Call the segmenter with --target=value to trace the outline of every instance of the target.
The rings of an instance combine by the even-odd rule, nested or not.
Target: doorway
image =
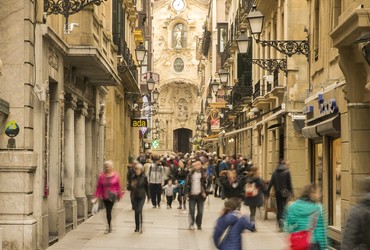
[[[192,131],[189,129],[184,128],[180,128],[173,131],[173,139],[174,137],[173,144],[173,151],[175,152],[190,153],[191,150],[190,143],[189,139],[192,137]]]

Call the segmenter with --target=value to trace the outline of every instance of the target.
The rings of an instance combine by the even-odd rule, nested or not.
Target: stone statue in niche
[[[189,114],[188,109],[188,104],[184,98],[180,98],[178,101],[178,113],[177,118],[180,123],[181,126],[184,126],[185,122],[188,118]]]
[[[181,42],[182,36],[181,32],[182,28],[180,25],[177,29],[176,34],[176,44],[175,48],[177,49],[181,49],[182,47]]]

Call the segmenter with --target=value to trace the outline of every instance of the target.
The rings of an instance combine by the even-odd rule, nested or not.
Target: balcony
[[[208,55],[209,48],[211,43],[211,37],[212,33],[205,28],[204,30],[202,44],[202,54],[207,57]]]
[[[42,24],[42,32],[44,37],[53,43],[58,44],[65,51],[64,62],[65,66],[73,68],[76,72],[86,78],[91,84],[103,86],[116,85],[120,81],[118,76],[117,67],[116,49],[109,35],[106,31],[103,25],[103,20],[96,14],[94,6],[88,6],[77,13],[69,16],[69,24],[79,24],[70,27],[68,31],[61,29],[60,15],[51,15],[49,7],[46,3],[44,6],[44,12],[48,14],[44,24]]]
[[[132,92],[139,92],[138,79],[138,71],[135,65],[135,62],[132,55],[130,50],[127,45],[126,41],[122,39],[119,39],[118,50],[118,54],[120,57],[120,61],[118,65],[118,70],[121,78],[122,78],[124,86],[126,87],[127,91]]]
[[[252,99],[253,91],[252,83],[250,79],[247,78],[246,74],[244,74],[238,79],[238,83],[234,85],[232,92],[232,102],[234,106],[238,106],[242,104],[250,103]]]

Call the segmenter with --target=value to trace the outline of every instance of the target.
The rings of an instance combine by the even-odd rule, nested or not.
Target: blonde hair
[[[104,162],[104,172],[107,172],[107,168],[106,170],[105,166],[107,166],[113,167],[113,161],[111,160],[107,160]]]

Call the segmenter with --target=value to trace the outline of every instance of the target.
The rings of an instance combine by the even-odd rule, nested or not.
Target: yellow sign
[[[211,103],[209,104],[210,108],[226,108],[227,102],[218,102],[214,103]]]
[[[131,122],[131,127],[147,127],[147,120],[145,119],[132,119]]]

